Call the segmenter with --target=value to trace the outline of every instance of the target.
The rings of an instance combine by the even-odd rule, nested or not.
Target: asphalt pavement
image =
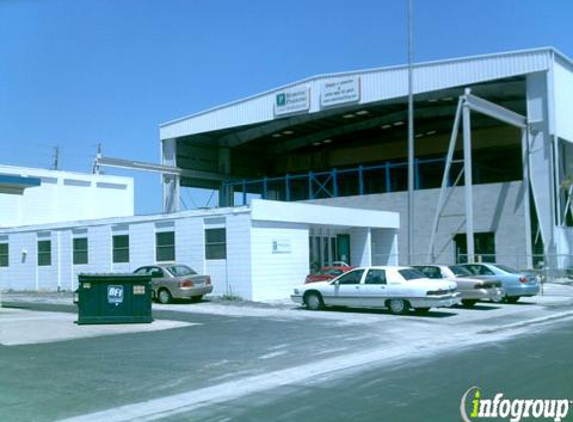
[[[76,308],[61,297],[51,299],[6,294],[0,313],[0,421],[99,421],[166,420],[170,421],[229,420],[356,420],[458,420],[451,408],[458,406],[462,392],[476,383],[486,389],[506,388],[509,395],[569,394],[571,374],[567,360],[573,345],[567,337],[573,318],[573,295],[569,286],[557,294],[529,299],[517,305],[484,303],[472,309],[456,308],[436,310],[427,315],[394,316],[385,311],[336,309],[322,312],[308,311],[291,304],[238,304],[207,301],[197,304],[154,305],[154,324],[74,326]]]

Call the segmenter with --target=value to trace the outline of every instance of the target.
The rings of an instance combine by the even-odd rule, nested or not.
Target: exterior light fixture
[[[282,135],[280,133],[276,133],[271,136],[275,138],[280,138]]]
[[[380,127],[383,129],[387,129],[392,127],[392,125],[390,124],[386,124]]]
[[[322,141],[322,143],[327,144],[332,143],[332,139],[326,139]]]
[[[395,126],[399,126],[404,125],[404,121],[396,121],[398,122],[394,122],[393,125]]]
[[[434,130],[426,132],[426,135],[433,135],[437,133],[435,132],[437,131]]]
[[[287,130],[282,132],[284,135],[290,135],[294,134],[294,131],[290,130]]]
[[[345,119],[350,119],[355,117],[356,116],[352,113],[348,113],[350,114],[346,114],[341,117]]]
[[[370,113],[366,110],[361,110],[356,112],[355,113],[355,114],[360,116],[369,114]]]

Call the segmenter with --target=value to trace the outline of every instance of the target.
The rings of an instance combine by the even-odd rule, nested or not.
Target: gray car
[[[154,265],[141,267],[134,271],[135,274],[143,274],[152,276],[152,292],[153,298],[164,304],[170,303],[175,299],[185,299],[197,302],[201,301],[204,295],[212,292],[213,288],[209,275],[200,275],[188,266],[179,264],[166,264],[164,265]]]
[[[522,272],[507,266],[499,264],[481,263],[475,263],[471,264],[464,264],[458,265],[469,270],[475,275],[483,279],[500,280],[505,291],[504,301],[511,303],[516,303],[522,297],[529,297],[537,295],[540,291],[540,287],[536,280],[535,275],[527,272]]]
[[[476,276],[468,269],[462,266],[454,265],[450,266],[442,265],[427,265],[423,266],[413,266],[423,273],[430,279],[444,279],[456,282],[459,291],[461,295],[463,305],[469,307],[473,306],[480,300],[491,300],[496,301],[501,300],[505,293],[502,287],[501,281],[490,279],[483,279]]]

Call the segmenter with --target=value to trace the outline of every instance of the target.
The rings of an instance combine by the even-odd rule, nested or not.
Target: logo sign
[[[124,290],[122,285],[118,286],[110,285],[107,287],[107,291],[108,303],[113,304],[118,304],[123,303],[124,294]]]
[[[566,399],[511,399],[505,398],[503,393],[499,392],[492,398],[487,398],[482,397],[482,390],[478,387],[474,386],[467,390],[462,397],[460,405],[460,411],[463,422],[469,422],[478,421],[482,418],[487,418],[488,421],[494,418],[501,420],[507,420],[511,422],[519,422],[523,419],[532,419],[536,421],[544,420],[558,422],[563,420],[568,416],[569,409],[573,402]]]
[[[299,87],[283,91],[276,94],[274,108],[275,115],[292,114],[290,113],[304,112],[308,111],[310,107],[310,91],[308,87]]]
[[[349,103],[360,101],[360,78],[356,76],[357,77],[350,77],[333,80],[323,83],[321,87],[321,107],[326,107]]]
[[[291,252],[291,245],[290,240],[286,239],[282,239],[278,240],[276,239],[272,241],[272,253],[275,254],[290,254]]]

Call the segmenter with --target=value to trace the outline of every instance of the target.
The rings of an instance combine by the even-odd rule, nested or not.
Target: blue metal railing
[[[243,205],[247,205],[247,193],[260,193],[263,199],[267,199],[270,191],[285,201],[326,198],[346,196],[354,194],[363,195],[369,193],[385,193],[400,190],[396,188],[397,176],[392,180],[392,169],[407,168],[407,162],[387,162],[383,164],[371,165],[360,165],[354,168],[332,169],[327,171],[315,172],[310,171],[303,174],[289,174],[279,177],[264,177],[260,179],[245,179],[238,181],[225,181],[224,186],[228,188],[240,188],[242,192],[242,199]],[[432,159],[416,159],[414,163],[415,183],[415,189],[420,189],[422,185],[422,178],[421,167],[428,164],[446,163],[444,158],[436,158]],[[373,189],[377,192],[372,192],[372,188],[368,189],[365,182],[369,180],[367,172],[383,171],[384,189]],[[349,177],[355,177],[356,189],[353,189],[351,194],[344,193],[341,187],[341,181]],[[296,187],[300,191],[301,186],[305,186],[306,195],[296,197],[293,191]],[[269,189],[269,185],[280,185],[278,189]],[[229,204],[220,204],[224,207]]]

